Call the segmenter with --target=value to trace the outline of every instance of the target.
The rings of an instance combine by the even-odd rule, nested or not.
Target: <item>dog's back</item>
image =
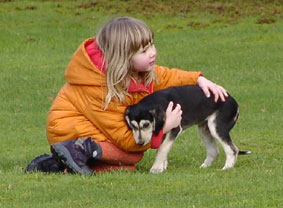
[[[223,103],[220,98],[216,104],[214,101],[214,96],[211,92],[211,96],[208,98],[206,97],[200,87],[196,86],[187,85],[183,86],[171,87],[163,90],[157,91],[150,95],[142,99],[139,104],[138,104],[140,108],[143,108],[143,111],[148,111],[157,107],[162,108],[165,112],[170,100],[175,104],[180,104],[182,108],[183,113],[182,126],[190,126],[198,123],[203,121],[210,115],[216,111],[221,111],[222,116],[225,120],[229,121],[237,115],[238,111],[238,105],[234,98],[229,95]]]

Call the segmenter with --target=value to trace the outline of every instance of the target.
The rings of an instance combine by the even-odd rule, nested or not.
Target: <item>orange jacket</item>
[[[105,74],[91,61],[86,51],[86,45],[96,41],[92,38],[82,43],[74,54],[65,72],[66,84],[62,87],[52,105],[48,115],[46,130],[49,144],[52,144],[81,137],[91,137],[97,141],[109,141],[126,151],[135,152],[144,151],[148,149],[151,145],[140,146],[135,143],[132,133],[125,122],[124,117],[124,113],[127,106],[138,103],[144,97],[151,92],[145,88],[137,87],[133,93],[131,90],[131,96],[126,97],[126,103],[114,102],[110,102],[108,109],[104,111],[104,102],[107,91]],[[154,69],[157,75],[158,83],[152,83],[153,91],[155,91],[172,86],[184,85],[188,84],[195,85],[201,72],[189,72],[176,69],[170,69],[156,65]]]

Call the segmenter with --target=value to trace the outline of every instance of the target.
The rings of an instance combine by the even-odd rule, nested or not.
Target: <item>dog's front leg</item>
[[[168,163],[168,159],[167,161],[168,156],[168,152],[169,153],[172,146],[175,140],[176,139],[171,137],[171,132],[170,132],[168,133],[167,133],[163,142],[159,148],[157,152],[156,158],[154,163],[151,169],[150,168],[150,173],[161,173],[167,169]]]

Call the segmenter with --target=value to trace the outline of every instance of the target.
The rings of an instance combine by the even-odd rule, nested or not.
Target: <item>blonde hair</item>
[[[104,55],[104,62],[106,69],[106,78],[108,91],[105,100],[105,110],[113,98],[117,101],[125,102],[126,95],[129,95],[128,90],[129,84],[131,80],[142,82],[146,86],[150,84],[155,78],[155,71],[138,73],[132,69],[131,58],[140,48],[145,48],[149,43],[153,43],[154,35],[150,28],[142,21],[129,17],[119,17],[113,19],[100,30],[96,37],[96,42]]]

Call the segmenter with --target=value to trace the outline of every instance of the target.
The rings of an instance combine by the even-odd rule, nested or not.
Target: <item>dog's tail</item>
[[[251,154],[251,151],[239,151],[238,155],[239,154],[240,155],[244,155]]]

